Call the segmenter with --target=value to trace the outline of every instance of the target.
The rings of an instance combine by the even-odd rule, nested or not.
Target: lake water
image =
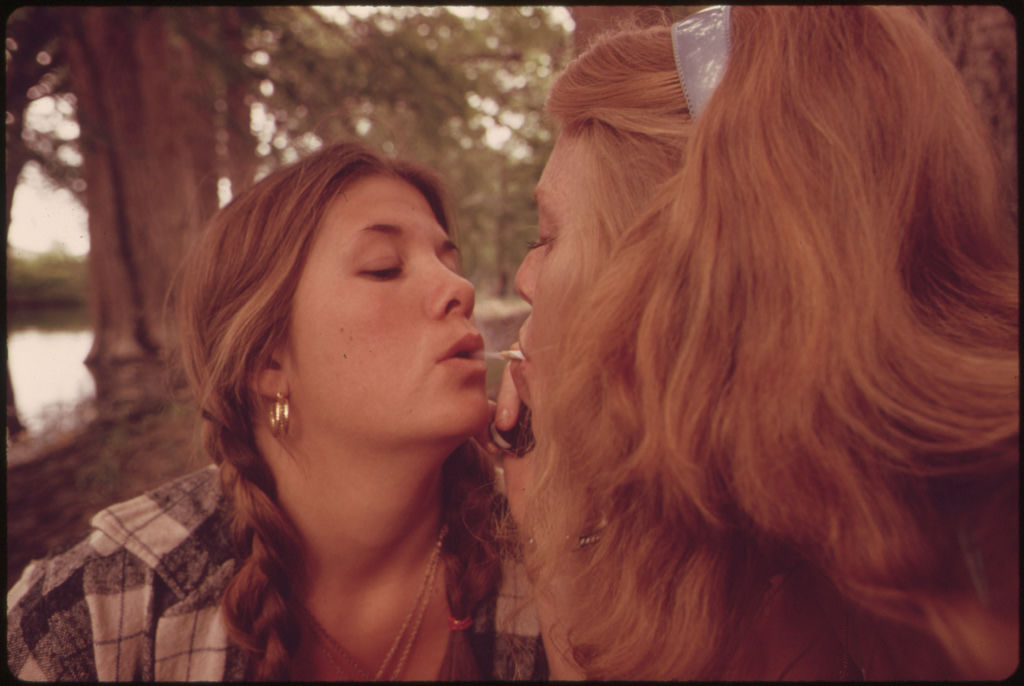
[[[95,384],[84,362],[93,340],[92,330],[78,317],[68,317],[65,321],[56,323],[52,320],[10,322],[7,337],[9,370],[20,420],[33,435],[47,428],[60,427],[73,420],[75,407],[82,401],[95,395]]]

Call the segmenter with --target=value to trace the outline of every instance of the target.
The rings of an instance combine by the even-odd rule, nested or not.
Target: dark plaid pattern
[[[245,679],[248,655],[231,643],[219,609],[222,595],[236,565],[228,537],[228,516],[214,465],[162,486],[149,493],[100,511],[92,520],[93,533],[73,547],[30,564],[8,595],[8,665],[13,675],[28,681],[151,681],[228,681]],[[477,610],[470,640],[483,673],[493,679],[546,677],[546,666],[534,609],[523,602],[529,590],[520,567],[509,564],[501,592]]]

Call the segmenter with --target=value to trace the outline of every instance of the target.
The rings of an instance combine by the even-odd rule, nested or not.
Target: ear
[[[287,397],[290,391],[285,366],[281,362],[281,355],[275,353],[265,367],[256,373],[255,384],[255,390],[259,395],[270,398],[274,398],[278,392]]]

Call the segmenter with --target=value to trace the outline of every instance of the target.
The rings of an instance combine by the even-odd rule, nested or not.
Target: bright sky
[[[88,254],[89,246],[86,211],[69,190],[58,188],[49,183],[36,163],[31,162],[23,169],[14,193],[8,241],[14,248],[31,252],[46,252],[55,247],[60,247],[70,254],[83,255]],[[79,136],[79,127],[73,117],[73,106],[64,99],[47,96],[33,100],[25,113],[27,126],[38,131],[54,135],[58,140],[71,141]],[[68,164],[81,164],[81,157],[67,146],[60,146],[57,154]]]
[[[8,239],[9,244],[17,250],[41,254],[59,246],[72,255],[86,255],[89,249],[86,211],[67,190],[54,188],[45,179],[37,167],[29,163],[23,173],[15,190]],[[60,138],[70,139],[77,137],[77,125],[67,116],[68,110],[52,98],[45,97],[37,100],[30,106],[26,116],[28,125],[39,130],[57,131]],[[496,126],[488,130],[488,143],[499,147],[511,133],[503,126]],[[551,8],[555,19],[571,31],[574,24],[568,11],[564,7]],[[485,7],[449,7],[454,14],[467,17],[478,15],[487,16]],[[363,8],[349,7],[348,11],[358,15],[361,9],[369,13],[378,9],[370,7]],[[336,15],[337,10],[318,8],[328,16]]]

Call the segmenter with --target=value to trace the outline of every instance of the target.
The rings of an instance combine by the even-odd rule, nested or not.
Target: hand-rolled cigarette
[[[502,359],[508,361],[525,361],[525,357],[521,351],[517,350],[502,350],[504,351],[499,351],[498,356]]]

